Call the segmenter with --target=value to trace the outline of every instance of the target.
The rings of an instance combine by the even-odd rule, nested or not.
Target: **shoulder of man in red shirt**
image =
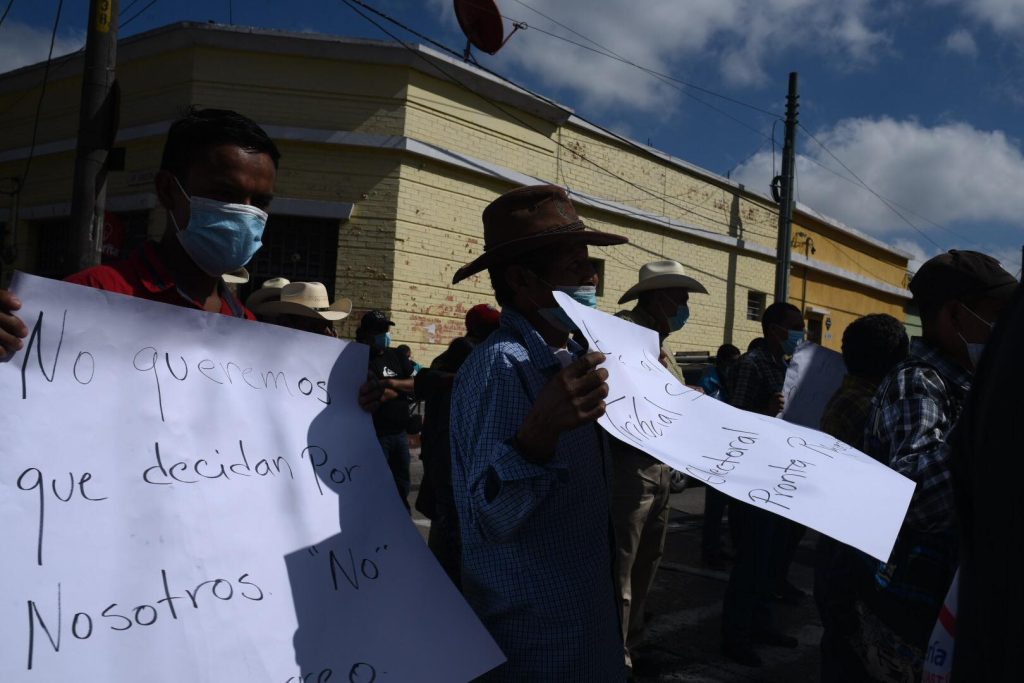
[[[94,266],[64,278],[66,282],[145,299],[180,305],[184,305],[187,300],[175,288],[171,275],[164,265],[153,242],[147,242],[138,248],[127,258],[108,264]],[[236,299],[237,309],[242,311],[246,319],[255,320],[254,314]],[[222,298],[221,314],[234,315],[231,304]],[[227,295],[234,297],[233,292]]]

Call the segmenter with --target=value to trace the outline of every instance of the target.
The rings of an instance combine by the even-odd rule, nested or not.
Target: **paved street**
[[[728,573],[706,569],[699,560],[704,488],[693,488],[672,496],[672,513],[664,557],[648,606],[650,655],[636,677],[639,683],[791,683],[817,680],[818,654],[817,647],[821,629],[811,595],[813,546],[817,535],[809,531],[800,547],[789,578],[808,595],[799,605],[776,604],[774,615],[780,630],[795,636],[801,642],[797,649],[760,648],[765,665],[758,669],[744,667],[724,659],[720,654],[721,605]],[[413,455],[413,491],[409,501],[414,502],[423,466]],[[413,518],[425,539],[430,521],[414,512]]]

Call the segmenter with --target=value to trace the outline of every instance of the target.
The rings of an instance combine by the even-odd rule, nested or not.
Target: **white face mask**
[[[958,335],[965,345],[969,359],[974,369],[977,369],[984,351],[986,343],[968,342],[959,331]],[[962,303],[960,303],[961,307],[965,309],[981,322],[988,327],[990,331],[994,328],[994,324],[986,320]]]

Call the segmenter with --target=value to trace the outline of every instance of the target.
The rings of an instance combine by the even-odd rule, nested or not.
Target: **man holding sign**
[[[609,518],[610,483],[604,436],[595,423],[605,412],[607,370],[596,368],[606,357],[600,353],[586,353],[569,338],[574,326],[552,297],[559,290],[586,306],[596,306],[596,272],[588,256],[587,245],[619,245],[627,239],[586,229],[564,191],[555,185],[518,188],[496,199],[483,211],[485,253],[455,274],[454,283],[487,269],[502,311],[501,327],[476,349],[457,374],[452,406],[453,489],[462,535],[462,579],[464,594],[509,660],[486,680],[509,681],[622,681],[626,676],[613,575]]]
[[[245,267],[262,245],[262,236],[273,195],[280,153],[265,131],[250,119],[234,111],[215,109],[193,109],[170,126],[154,184],[160,204],[167,211],[167,228],[160,242],[146,242],[126,260],[96,267],[71,275],[67,281],[107,291],[252,320],[256,319],[224,284],[246,282],[249,276]],[[22,304],[10,291],[0,289],[0,359],[21,348],[29,330],[15,313]],[[368,411],[375,410],[385,389],[372,379],[360,388],[360,404]]]

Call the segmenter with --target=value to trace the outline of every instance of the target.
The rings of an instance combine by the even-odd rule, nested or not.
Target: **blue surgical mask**
[[[689,318],[690,312],[687,304],[682,304],[678,306],[675,314],[669,318],[669,326],[672,332],[680,330],[685,325]]]
[[[182,230],[171,213],[171,219],[178,231],[176,235],[185,251],[202,271],[212,276],[218,276],[238,270],[251,260],[262,244],[261,239],[268,217],[267,213],[252,205],[223,202],[207,198],[188,195],[178,182],[178,187],[190,202],[190,215],[188,225]]]
[[[382,349],[390,347],[392,340],[390,333],[381,333],[373,336],[373,343],[375,347]]]
[[[787,338],[782,344],[783,351],[785,355],[792,356],[800,343],[804,341],[805,338],[805,334],[803,330],[789,330]]]
[[[551,288],[555,291],[558,291],[566,294],[579,304],[592,308],[597,308],[597,288],[592,285],[584,285],[582,286],[558,286]]]

